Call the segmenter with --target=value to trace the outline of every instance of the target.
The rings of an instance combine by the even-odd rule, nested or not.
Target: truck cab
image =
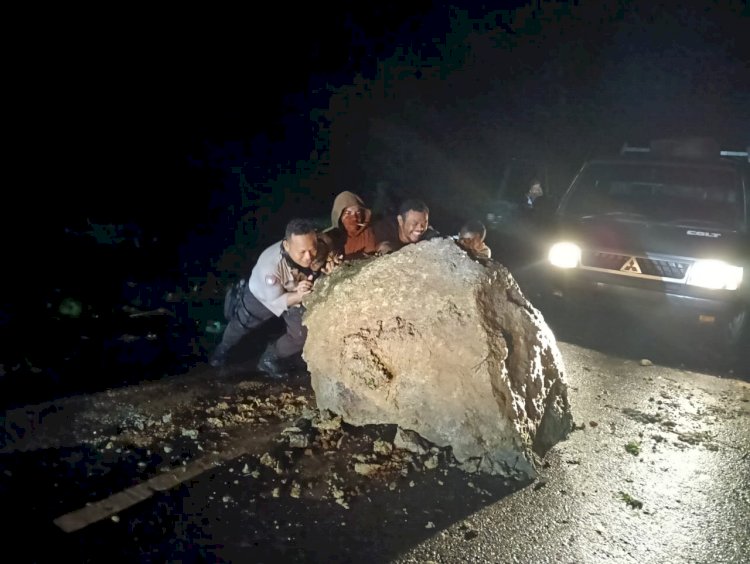
[[[585,162],[563,196],[554,214],[554,234],[547,247],[548,291],[565,305],[590,308],[624,308],[630,311],[641,311],[644,318],[666,316],[675,322],[711,326],[726,345],[737,346],[747,329],[750,304],[750,235],[750,161],[747,150],[723,150],[711,140],[699,139],[675,140],[654,140],[647,146],[624,146],[618,155],[592,159]]]

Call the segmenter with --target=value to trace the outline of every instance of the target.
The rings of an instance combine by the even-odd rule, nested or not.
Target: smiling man
[[[271,245],[260,255],[247,283],[242,283],[236,301],[226,313],[229,322],[223,334],[222,339],[209,360],[212,367],[219,367],[225,364],[229,351],[248,333],[274,316],[283,318],[286,324],[286,333],[273,343],[267,346],[258,363],[258,369],[277,379],[286,376],[282,367],[283,361],[301,352],[306,338],[306,329],[302,324],[303,307],[301,303],[304,297],[312,291],[313,283],[319,273],[311,268],[318,253],[318,236],[314,224],[304,219],[293,219],[287,225],[284,239]]]
[[[407,245],[434,238],[440,236],[439,232],[429,225],[429,209],[423,201],[418,199],[408,199],[401,204],[396,218],[395,233],[389,239],[386,251],[389,252],[395,251]]]

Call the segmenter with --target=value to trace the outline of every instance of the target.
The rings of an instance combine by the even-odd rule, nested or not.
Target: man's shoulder
[[[322,253],[326,254],[330,252],[334,252],[339,253],[343,251],[343,248],[346,242],[346,234],[343,229],[337,227],[335,228],[329,228],[321,232],[317,232],[318,248],[318,253]]]
[[[397,237],[397,220],[389,216],[377,216],[372,218],[369,228],[373,233],[378,241],[383,241],[392,240]]]
[[[272,256],[276,254],[281,255],[281,251],[282,241],[280,240],[268,245],[261,254],[261,256]]]
[[[281,248],[281,241],[278,241],[265,248],[259,256],[256,263],[255,268],[267,269],[272,268],[281,261],[282,257]]]

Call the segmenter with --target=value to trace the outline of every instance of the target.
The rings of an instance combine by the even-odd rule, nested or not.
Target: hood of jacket
[[[370,223],[371,215],[371,210],[366,207],[362,199],[354,193],[349,191],[344,191],[337,195],[334,201],[331,213],[331,228],[335,229],[342,227],[340,223],[340,218],[345,208],[352,206],[361,206],[365,211],[365,218],[362,227],[362,231]]]

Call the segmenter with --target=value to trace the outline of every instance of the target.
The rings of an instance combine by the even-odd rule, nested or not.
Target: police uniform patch
[[[272,275],[266,275],[265,280],[266,284],[270,286],[274,285],[278,283],[278,279],[276,276]]]

